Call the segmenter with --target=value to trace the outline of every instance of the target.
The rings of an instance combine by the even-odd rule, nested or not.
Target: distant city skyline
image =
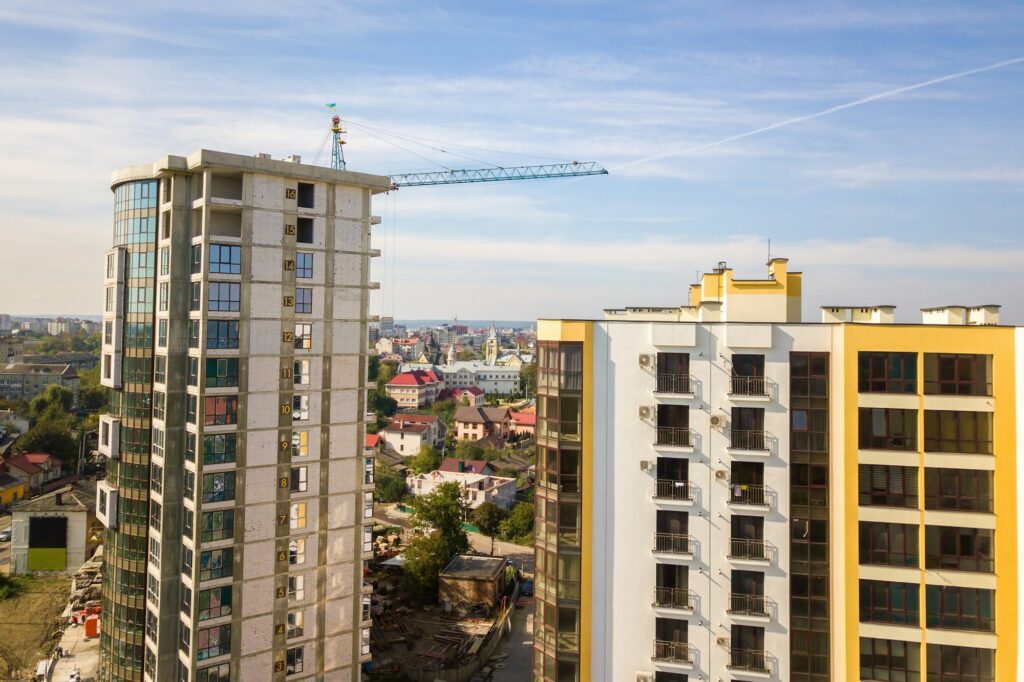
[[[114,168],[205,147],[240,153],[298,154],[312,162],[328,124],[327,101],[352,123],[346,153],[350,169],[386,174],[427,168],[540,163],[546,159],[599,161],[611,170],[607,177],[400,190],[376,201],[375,245],[385,251],[371,275],[383,285],[374,298],[374,313],[440,319],[457,303],[471,317],[485,319],[497,305],[510,318],[589,317],[623,305],[679,305],[695,272],[727,260],[739,277],[758,276],[770,249],[805,273],[805,318],[816,319],[819,305],[892,303],[900,320],[919,320],[918,308],[953,303],[1001,303],[1004,322],[1024,322],[1024,249],[1018,239],[1024,192],[1024,67],[1016,63],[747,137],[742,134],[903,87],[1023,56],[1024,7],[1014,2],[739,2],[726,6],[703,3],[519,3],[499,7],[457,2],[388,11],[362,0],[338,6],[237,2],[161,6],[83,2],[72,12],[53,0],[9,3],[0,9],[0,52],[3,56],[0,154],[11,161],[0,170],[0,253],[17,254],[0,271],[7,312],[21,315],[36,310],[99,311],[102,283],[94,260],[108,242],[113,206],[108,181]],[[419,157],[380,139],[381,131],[399,131],[398,143]]]

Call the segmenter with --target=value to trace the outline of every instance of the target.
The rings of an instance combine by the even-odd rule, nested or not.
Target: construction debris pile
[[[68,605],[63,616],[67,619],[74,612],[85,610],[97,613],[100,606],[102,577],[103,548],[101,547],[96,553],[80,567],[73,578],[72,591]]]

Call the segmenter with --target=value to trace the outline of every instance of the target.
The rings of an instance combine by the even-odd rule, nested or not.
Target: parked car
[[[533,596],[534,592],[534,580],[525,580],[522,584],[520,595],[526,597]]]
[[[11,541],[12,535],[12,529],[6,529],[4,530],[0,530],[0,542],[7,542]]]

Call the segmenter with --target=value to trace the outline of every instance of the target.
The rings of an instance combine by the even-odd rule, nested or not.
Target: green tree
[[[380,358],[376,355],[370,355],[368,359],[368,380],[375,383],[378,377],[380,365]]]
[[[79,445],[68,429],[66,424],[59,421],[45,420],[38,422],[15,442],[14,449],[17,453],[43,452],[57,457],[63,461],[67,467],[73,468],[77,461]]]
[[[398,372],[399,364],[397,361],[387,361],[379,362],[379,368],[377,374],[377,382],[380,387],[387,384]]]
[[[462,460],[482,459],[485,450],[477,441],[471,440],[461,440],[456,443],[455,450],[455,456]]]
[[[464,361],[470,361],[478,359],[478,354],[474,351],[467,348],[462,350],[457,353],[457,360]]]
[[[453,419],[456,408],[454,401],[448,399],[435,401],[431,407],[431,412],[436,416],[450,429],[453,423]]]
[[[436,594],[439,573],[454,555],[468,551],[469,547],[468,537],[462,527],[467,509],[459,483],[452,482],[442,484],[429,494],[416,497],[412,503],[414,527],[423,533],[406,545],[404,571],[408,586],[423,595]]]
[[[426,473],[437,470],[441,464],[442,458],[439,452],[429,443],[422,444],[418,453],[409,460],[409,466],[414,472],[419,474]]]
[[[380,500],[387,502],[395,502],[399,501],[406,495],[407,491],[405,480],[387,465],[378,463],[375,468],[375,475],[374,479],[375,487],[375,496]]]
[[[74,396],[72,391],[59,384],[49,384],[43,392],[32,399],[29,405],[29,416],[35,420],[62,421],[67,422],[70,417]]]
[[[535,362],[524,365],[521,369],[520,376],[521,388],[527,396],[536,396],[536,390],[537,366]]]
[[[98,366],[92,369],[78,371],[78,375],[80,380],[79,395],[79,403],[81,408],[88,410],[98,410],[104,407],[108,400],[108,389],[100,384],[99,368]]]
[[[500,524],[499,536],[503,539],[519,544],[528,545],[533,545],[534,507],[532,503],[521,502],[516,504],[511,511]]]
[[[432,596],[436,599],[439,579],[438,575],[450,560],[452,555],[446,555],[447,551],[442,540],[438,534],[421,535],[406,543],[405,549],[403,554],[405,561],[402,568],[405,586],[425,600]]]
[[[481,533],[489,537],[491,541],[491,545],[489,554],[493,555],[495,535],[499,532],[500,525],[505,516],[505,512],[498,506],[490,502],[484,502],[474,511],[472,517],[475,524],[479,529]]]

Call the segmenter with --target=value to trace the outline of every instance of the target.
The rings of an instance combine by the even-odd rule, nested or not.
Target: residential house
[[[429,494],[442,484],[454,482],[459,484],[463,491],[464,499],[470,509],[475,509],[485,502],[490,502],[504,509],[509,509],[515,504],[516,479],[464,472],[436,471],[423,474],[410,474],[407,478],[407,485],[411,493],[416,496]]]
[[[467,405],[471,407],[476,407],[483,406],[485,402],[485,394],[483,390],[475,386],[446,389],[438,399],[450,399],[457,405]]]
[[[419,415],[400,413],[389,419],[389,424],[380,430],[378,434],[389,447],[404,456],[413,456],[418,453],[422,445],[427,444],[438,447],[444,443],[445,435],[445,427],[435,415]]]
[[[454,415],[454,420],[457,440],[480,440],[489,436],[494,436],[500,439],[505,439],[509,435],[510,426],[509,409],[500,407],[476,407],[458,406]]]
[[[415,370],[399,373],[388,382],[386,389],[388,396],[396,400],[400,409],[417,409],[427,407],[435,401],[437,395],[443,387],[437,374],[431,370]]]
[[[47,483],[61,478],[63,474],[63,462],[54,456],[44,453],[25,453],[6,460],[3,464],[7,473],[25,483],[30,492],[38,491]]]
[[[47,386],[58,383],[73,392],[73,407],[78,408],[79,378],[73,366],[69,365],[14,363],[4,365],[0,365],[0,399],[13,401],[22,400],[29,401],[46,390]]]
[[[12,507],[11,572],[17,574],[38,571],[74,572],[84,563],[98,542],[90,539],[94,533],[90,532],[96,524],[95,507],[96,483],[80,481],[35,498],[21,501]]]
[[[453,457],[445,457],[438,470],[445,472],[472,473],[486,475],[492,475],[497,472],[490,463],[484,460],[463,460]]]
[[[531,437],[535,435],[536,429],[536,418],[537,416],[535,412],[522,412],[521,411],[510,411],[510,432],[514,435],[521,436],[526,435]]]
[[[0,510],[6,511],[11,504],[27,496],[27,487],[23,481],[7,473],[0,473]],[[4,467],[1,463],[0,467]]]

